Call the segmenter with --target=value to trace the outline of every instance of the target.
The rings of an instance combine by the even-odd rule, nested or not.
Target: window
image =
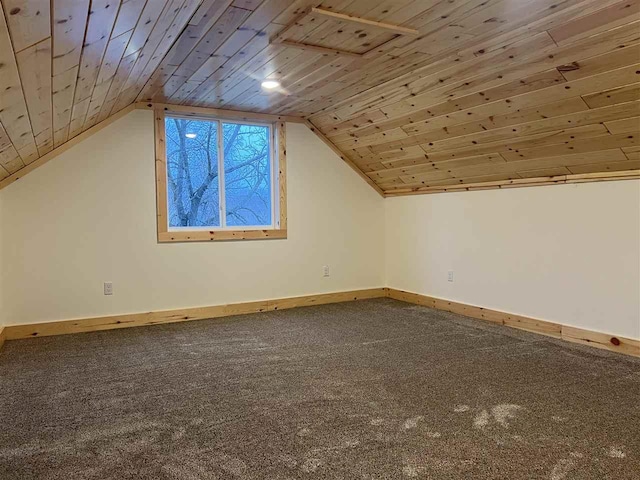
[[[156,109],[156,130],[158,233],[159,241],[186,241],[273,238],[286,238],[285,139],[284,123],[271,121],[269,116],[244,114],[216,111],[216,116],[200,114],[203,108],[194,113]]]

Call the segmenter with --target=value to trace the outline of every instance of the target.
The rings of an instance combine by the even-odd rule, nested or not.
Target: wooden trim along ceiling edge
[[[547,321],[437,298],[387,287],[375,288],[241,303],[111,316],[20,325],[10,325],[0,328],[0,350],[5,340],[9,340],[136,327],[205,319],[222,318],[238,315],[324,304],[336,303],[384,297],[454,313],[571,342],[638,357],[640,357],[640,340],[632,339],[569,326]]]
[[[392,197],[424,194],[447,193],[470,191],[503,189],[554,185],[598,182],[605,181],[628,180],[640,179],[640,170],[628,170],[624,171],[602,172],[595,173],[577,174],[570,174],[553,176],[518,179],[504,180],[489,182],[474,183],[445,186],[437,186],[401,189],[383,193],[385,197]]]
[[[134,108],[149,110],[160,109],[185,116],[192,115],[200,115],[211,116],[250,121],[280,122],[299,123],[305,123],[304,119],[300,117],[283,115],[278,115],[231,110],[202,107],[179,105],[154,102],[137,102]]]
[[[385,192],[354,163],[339,150],[310,120],[299,117],[282,115],[258,114],[229,110],[168,104],[153,102],[138,102],[128,106],[34,161],[15,173],[0,181],[0,190],[20,179],[32,171],[73,147],[129,113],[135,109],[152,110],[156,107],[168,109],[185,114],[198,114],[221,115],[240,119],[259,118],[269,121],[281,121],[295,123],[303,123],[340,158],[352,168],[360,177],[383,197],[404,196],[411,195],[512,188],[590,182],[640,179],[640,170],[564,175],[456,185],[443,187],[423,187]]]
[[[578,328],[547,321],[471,305],[456,302],[391,288],[387,288],[387,296],[392,299],[437,309],[491,322],[506,326],[552,337],[570,342],[577,343],[633,356],[640,357],[640,340],[621,337],[605,333]]]

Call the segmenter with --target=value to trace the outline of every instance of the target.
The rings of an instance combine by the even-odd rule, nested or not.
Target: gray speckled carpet
[[[0,356],[0,479],[461,479],[640,479],[640,361],[389,299],[378,299],[195,322],[8,342]]]

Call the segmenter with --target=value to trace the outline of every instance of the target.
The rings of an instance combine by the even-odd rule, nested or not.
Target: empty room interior
[[[0,480],[464,479],[640,480],[640,0],[0,0]]]

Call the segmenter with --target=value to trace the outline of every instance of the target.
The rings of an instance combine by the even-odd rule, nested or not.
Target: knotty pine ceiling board
[[[640,0],[86,0],[0,0],[0,187],[21,176],[22,169],[135,102],[157,102],[301,116],[374,185],[389,195],[543,178],[638,171],[640,161]],[[266,78],[279,80],[281,87],[270,93],[263,90],[260,83]],[[418,31],[416,35],[398,33],[384,26]],[[308,50],[299,44],[310,44],[326,49]],[[379,23],[360,23],[349,16]]]

